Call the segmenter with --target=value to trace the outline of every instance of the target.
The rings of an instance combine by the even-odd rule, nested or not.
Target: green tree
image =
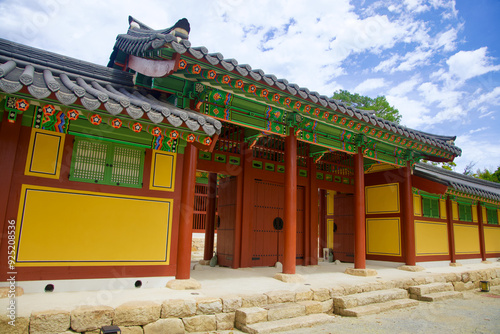
[[[375,115],[382,118],[399,124],[401,120],[402,116],[400,115],[399,110],[390,105],[387,100],[385,96],[379,96],[374,99],[367,96],[360,95],[357,93],[353,94],[346,90],[339,90],[334,92],[333,99],[339,100],[350,106],[363,110],[374,111]]]
[[[487,169],[486,168],[482,171],[478,169],[474,175],[476,177],[481,179],[498,183],[500,183],[500,166],[499,166],[496,171],[492,173],[492,172]]]

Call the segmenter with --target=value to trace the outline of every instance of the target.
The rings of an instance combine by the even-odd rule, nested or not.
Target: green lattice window
[[[470,204],[466,204],[458,203],[459,215],[459,216],[460,221],[463,221],[472,222],[472,209]]]
[[[422,197],[422,201],[423,215],[425,217],[438,218],[440,217],[439,212],[439,200],[434,198],[426,197]]]
[[[496,209],[487,208],[486,210],[487,212],[487,223],[490,224],[494,224],[498,225],[499,224],[498,219],[498,214]]]
[[[70,180],[100,184],[114,185],[139,188],[142,187],[142,180],[144,160],[144,149],[108,142],[99,141],[77,138],[74,145],[70,175]]]

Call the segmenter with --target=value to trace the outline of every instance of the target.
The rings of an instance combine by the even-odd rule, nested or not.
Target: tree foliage
[[[390,105],[387,100],[385,96],[379,96],[374,99],[367,96],[362,96],[357,93],[353,94],[346,90],[339,90],[334,92],[333,98],[341,101],[350,106],[352,106],[358,109],[375,111],[375,115],[382,118],[399,124],[401,120],[402,116],[400,115],[399,110]]]
[[[487,169],[486,168],[482,171],[478,169],[474,175],[476,177],[481,179],[498,183],[500,183],[500,165],[496,170],[495,172],[492,172]]]

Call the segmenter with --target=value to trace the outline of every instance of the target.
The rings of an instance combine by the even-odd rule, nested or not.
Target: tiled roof
[[[497,201],[500,201],[500,184],[476,178],[451,171],[425,163],[418,163],[415,167],[414,174],[421,177],[445,184],[453,189],[463,193],[469,194]]]
[[[145,90],[140,91],[134,88],[132,74],[37,49],[0,39],[0,90],[12,94],[17,92],[26,87],[28,92],[35,98],[40,100],[47,98],[52,94],[64,105],[70,105],[79,100],[84,108],[91,111],[103,107],[112,115],[118,115],[124,111],[134,119],[139,119],[145,114],[155,124],[166,122],[175,127],[185,124],[190,130],[195,131],[201,128],[207,135],[219,134],[222,127],[221,122],[208,116],[192,111],[180,109],[164,101],[161,101]]]
[[[274,74],[266,74],[262,69],[252,69],[250,65],[245,64],[241,65],[234,59],[225,59],[221,53],[210,53],[205,46],[192,47],[186,36],[179,35],[174,31],[175,27],[181,24],[190,26],[186,19],[182,19],[172,27],[164,30],[152,30],[143,25],[138,28],[131,27],[126,34],[118,35],[109,66],[111,66],[117,50],[137,56],[143,52],[170,46],[179,54],[188,54],[197,59],[205,59],[210,65],[219,66],[228,71],[255,81],[260,81],[269,86],[273,86],[293,96],[299,97],[333,110],[389,131],[445,150],[460,157],[462,150],[453,144],[455,137],[436,135],[408,128],[393,122],[388,121],[376,116],[370,112],[347,106],[341,101],[335,100],[308,89],[289,82],[285,79],[278,79]],[[129,21],[134,21],[133,17]]]

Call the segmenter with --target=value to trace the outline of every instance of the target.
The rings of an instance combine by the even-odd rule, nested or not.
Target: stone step
[[[239,324],[243,326],[261,322],[267,321],[268,317],[268,310],[258,307],[250,307],[246,308],[241,308],[236,310],[235,315],[235,322],[238,327]]]
[[[306,328],[323,324],[330,323],[335,321],[335,318],[336,317],[320,313],[318,314],[312,314],[295,318],[278,320],[245,325],[238,327],[237,328],[244,332],[252,334],[261,334],[277,332],[282,331],[290,331],[294,329],[302,328]]]
[[[418,301],[411,299],[398,299],[381,303],[377,303],[373,304],[360,306],[341,310],[339,314],[343,316],[358,317],[371,314],[376,314],[390,310],[403,308],[410,307],[418,305]]]
[[[263,307],[268,311],[268,315],[267,320],[272,321],[283,319],[293,318],[307,315],[306,314],[306,306],[301,304],[293,303],[281,303],[277,304],[273,304]]]
[[[463,298],[463,293],[458,291],[442,291],[444,292],[439,292],[423,295],[419,297],[419,300],[424,301],[431,302],[455,298]]]
[[[418,299],[419,296],[426,295],[433,293],[448,291],[454,291],[454,287],[453,287],[452,283],[448,283],[436,282],[438,283],[433,283],[415,286],[409,287],[409,291],[411,298]]]
[[[402,299],[408,299],[408,292],[404,289],[398,289],[396,288],[394,289],[373,291],[367,292],[344,296],[333,297],[335,313],[339,313],[339,309],[346,309],[366,305],[386,302],[391,300]]]

